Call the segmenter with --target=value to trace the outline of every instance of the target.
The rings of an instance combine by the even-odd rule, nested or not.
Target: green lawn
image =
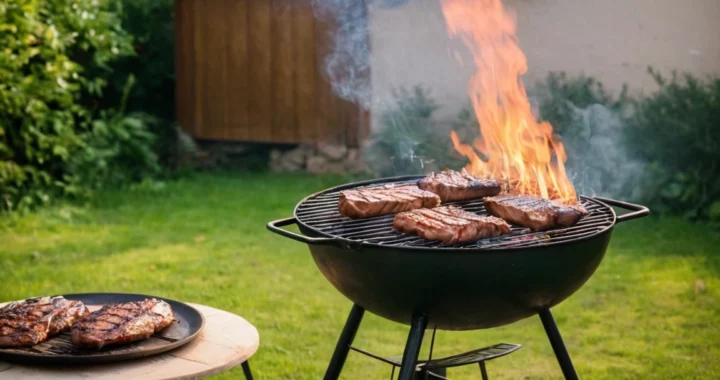
[[[146,293],[214,306],[242,315],[260,329],[261,347],[250,363],[258,379],[316,379],[321,378],[351,305],[323,277],[316,268],[305,246],[269,233],[264,226],[269,220],[290,216],[294,205],[305,195],[343,181],[337,177],[249,174],[203,174],[169,184],[160,191],[111,192],[100,195],[85,207],[64,205],[0,224],[0,302],[44,294],[109,291]],[[678,220],[648,218],[617,227],[605,261],[587,285],[553,311],[581,377],[588,379],[710,379],[720,374],[720,234],[708,228]],[[532,318],[501,328],[468,332],[438,332],[435,355],[447,355],[501,342],[521,343],[525,347],[510,356],[490,362],[488,368],[492,379],[537,379],[562,377],[538,318]],[[367,314],[355,342],[358,346],[383,355],[401,354],[408,328]],[[343,373],[345,379],[388,378],[390,368],[352,352]],[[480,378],[476,366],[449,372],[453,379]],[[219,378],[242,378],[238,368]],[[696,291],[696,280],[703,280],[706,291]]]

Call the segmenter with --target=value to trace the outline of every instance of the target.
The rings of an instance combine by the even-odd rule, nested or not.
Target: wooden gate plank
[[[318,136],[317,132],[318,120],[316,112],[316,83],[315,79],[319,70],[316,60],[315,31],[315,19],[310,2],[296,0],[293,4],[294,9],[293,32],[296,47],[295,54],[296,84],[295,89],[297,128],[298,140],[304,142],[313,142]]]
[[[336,29],[332,20],[328,19],[316,20],[315,36],[316,54],[318,58],[318,65],[315,77],[316,109],[316,119],[318,122],[316,129],[316,137],[335,142],[345,135],[340,120],[340,111],[337,106],[338,99],[333,95],[331,85],[326,75],[325,67],[327,55],[331,53],[333,44],[333,35],[328,32]]]
[[[207,56],[202,58],[207,62],[207,80],[206,92],[203,97],[205,104],[207,127],[204,134],[206,138],[221,140],[228,140],[228,101],[226,97],[227,91],[227,52],[226,37],[229,31],[228,25],[225,21],[228,2],[224,0],[206,0],[207,17],[205,25],[207,37],[205,43],[207,47]]]
[[[193,33],[195,65],[194,78],[194,114],[195,118],[194,123],[194,136],[198,138],[203,138],[203,132],[205,128],[205,105],[204,98],[206,94],[207,70],[208,72],[207,61],[206,36],[207,7],[206,6],[207,0],[193,0]]]
[[[293,13],[292,0],[272,0],[272,68],[273,104],[274,108],[272,130],[273,141],[280,142],[293,142],[297,141],[295,109],[295,72],[294,67],[296,63],[294,57],[295,39],[293,35]]]
[[[195,75],[194,68],[194,64],[193,11],[194,2],[191,0],[176,0],[174,4],[175,15],[174,24],[176,80],[175,85],[175,94],[177,114],[177,120],[180,126],[187,132],[194,136],[194,81]]]
[[[232,140],[246,141],[252,138],[249,132],[249,107],[250,85],[249,81],[248,16],[248,5],[246,0],[225,0],[227,4],[227,13],[225,21],[228,25],[227,52],[227,66],[228,72],[226,92],[225,97],[228,104],[226,108],[229,114],[227,120],[228,137]]]
[[[267,0],[256,1],[252,0],[245,0],[248,8],[248,19],[249,31],[248,36],[249,87],[250,91],[249,98],[249,122],[247,130],[249,141],[261,141],[272,142],[273,103],[272,88],[272,61],[271,2]]]

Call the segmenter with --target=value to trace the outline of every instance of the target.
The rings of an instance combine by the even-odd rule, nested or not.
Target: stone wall
[[[282,151],[278,149],[271,150],[269,168],[275,172],[308,172],[318,174],[365,173],[367,169],[360,151],[357,149],[345,147],[347,146],[325,143],[317,144],[302,144],[290,150]]]

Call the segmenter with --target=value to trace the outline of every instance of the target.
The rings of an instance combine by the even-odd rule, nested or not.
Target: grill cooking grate
[[[296,216],[299,221],[316,230],[329,235],[355,241],[387,246],[441,248],[498,249],[528,247],[579,239],[591,236],[613,225],[615,216],[609,207],[585,197],[581,197],[582,203],[589,214],[582,218],[579,223],[572,227],[537,232],[533,232],[527,228],[513,225],[510,233],[499,237],[481,239],[477,241],[450,245],[446,245],[439,241],[426,240],[418,236],[399,232],[392,227],[394,214],[360,219],[353,219],[342,216],[338,211],[339,191],[328,191],[309,198],[300,204],[296,211]],[[481,215],[488,215],[481,199],[468,201],[443,203],[443,205],[453,205]],[[399,184],[416,182],[416,180],[403,181],[375,184],[367,187],[383,186],[390,183]]]

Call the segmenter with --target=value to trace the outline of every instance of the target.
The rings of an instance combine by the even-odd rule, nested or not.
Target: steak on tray
[[[418,181],[418,188],[437,194],[443,202],[457,201],[475,199],[498,195],[501,191],[501,184],[497,180],[491,179],[480,179],[471,175],[464,169],[460,172],[448,170],[437,173],[432,173],[426,177]]]
[[[395,186],[389,185],[377,187],[340,191],[339,208],[339,212],[344,216],[352,218],[359,218],[384,215],[422,208],[431,208],[440,205],[440,198],[434,193],[422,190],[413,184]]]
[[[549,200],[539,197],[524,195],[503,195],[501,196],[491,197],[484,200],[485,207],[490,214],[501,218],[515,224],[530,228],[535,231],[547,230],[556,227],[571,227],[578,223],[579,220],[588,213],[581,205],[571,206],[563,206],[556,204]]]
[[[494,237],[510,232],[510,225],[502,219],[490,216],[482,216],[451,206],[444,206],[431,209],[419,209],[401,213],[396,215],[393,222],[394,228],[405,233],[414,233],[428,240],[439,240],[446,244],[452,244],[477,240],[481,238]]]
[[[174,319],[170,305],[164,301],[155,299],[147,299],[143,301],[123,303],[104,306],[100,309],[91,313],[88,317],[72,327],[72,343],[77,346],[100,349],[106,346],[136,341],[146,339],[170,325]]]
[[[70,301],[61,296],[54,297],[39,297],[10,303],[0,309],[0,347],[19,347],[35,345],[69,329],[75,322],[87,316],[89,312],[85,305],[79,301]]]

